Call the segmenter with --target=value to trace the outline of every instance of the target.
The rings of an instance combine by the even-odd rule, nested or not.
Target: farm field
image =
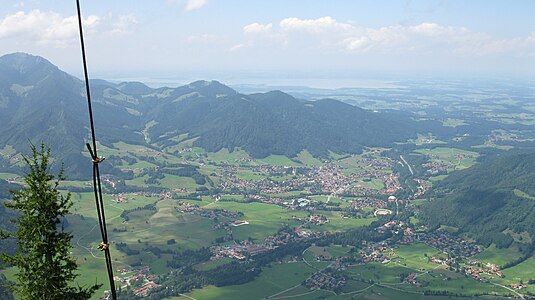
[[[431,149],[419,149],[414,151],[428,156],[431,162],[436,162],[444,164],[448,166],[448,172],[456,170],[460,170],[468,168],[474,164],[476,159],[480,155],[476,152],[470,151],[453,148],[439,147]]]
[[[239,285],[224,287],[215,287],[211,286],[189,293],[188,296],[198,299],[221,299],[225,300],[236,299],[260,299],[274,295],[295,286],[299,286],[302,281],[312,274],[315,270],[309,267],[303,262],[275,264],[263,270],[259,277],[255,281],[243,285]],[[184,299],[182,298],[173,298],[176,299]]]

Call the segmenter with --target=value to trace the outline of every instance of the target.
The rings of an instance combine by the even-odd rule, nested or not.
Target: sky
[[[90,76],[112,80],[127,79],[158,82],[200,79],[214,79],[236,83],[242,82],[295,82],[301,79],[322,78],[335,82],[353,78],[366,79],[381,79],[426,76],[496,76],[535,79],[535,1],[457,0],[398,1],[374,0],[109,0],[81,0]],[[17,1],[0,0],[0,55],[15,52],[25,52],[45,57],[65,71],[80,77],[82,70],[77,28],[75,1],[39,0]]]

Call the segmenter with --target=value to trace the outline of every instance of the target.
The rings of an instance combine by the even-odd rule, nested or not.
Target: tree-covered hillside
[[[85,149],[84,144],[88,136],[87,110],[83,83],[78,79],[60,70],[44,58],[21,53],[16,53],[0,57],[0,122],[2,126],[0,130],[0,148],[10,145],[22,153],[29,153],[30,143],[37,144],[43,142],[54,147],[61,161],[65,163],[66,172],[75,177],[91,172],[86,159],[81,155]],[[140,134],[136,134],[133,128],[127,128],[131,123],[128,118],[129,114],[125,108],[98,102],[94,106],[97,123],[97,130],[103,142],[109,141],[113,139],[132,140],[131,135],[138,136],[138,140],[142,141]]]
[[[209,151],[217,151],[223,148],[242,148],[255,158],[276,154],[292,157],[305,149],[317,157],[326,157],[329,150],[340,153],[357,153],[365,146],[383,146],[392,145],[394,141],[403,141],[415,135],[415,122],[406,117],[401,119],[393,118],[388,115],[370,112],[335,100],[301,101],[280,91],[275,91],[261,94],[243,95],[227,91],[223,94],[213,97],[202,89],[195,89],[179,99],[161,101],[150,113],[150,118],[158,123],[150,128],[149,132],[154,141],[166,144],[165,139],[188,132],[188,138],[199,137],[193,144]],[[212,88],[222,85],[218,83],[211,83],[205,88]]]
[[[437,226],[442,225],[454,226],[473,237],[480,243],[486,245],[494,243],[499,247],[508,247],[513,241],[514,236],[520,244],[525,244],[526,251],[529,247],[532,251],[535,243],[535,154],[509,155],[452,174],[434,187],[433,200],[424,207],[423,216],[429,224]],[[530,239],[520,240],[520,233],[529,233]]]

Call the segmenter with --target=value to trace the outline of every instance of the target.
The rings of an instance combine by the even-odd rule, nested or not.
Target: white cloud
[[[424,22],[418,25],[409,27],[409,29],[413,32],[426,35],[435,37],[442,36],[452,36],[461,35],[469,33],[468,29],[464,27],[457,27],[449,26],[445,27],[435,23]]]
[[[136,17],[132,14],[127,14],[129,15],[123,15],[119,16],[118,20],[113,23],[109,32],[114,35],[119,35],[128,33],[132,32],[133,28],[136,24],[138,24]]]
[[[474,32],[465,27],[449,26],[428,22],[412,25],[395,25],[376,28],[358,26],[345,22],[340,22],[329,16],[314,19],[286,18],[281,20],[276,29],[271,23],[267,24],[253,23],[245,26],[243,30],[246,35],[246,40],[244,44],[250,47],[257,45],[264,47],[268,44],[286,47],[293,44],[296,48],[319,52],[319,51],[340,52],[359,54],[370,52],[379,53],[433,53],[440,52],[448,54],[453,53],[476,56],[500,53],[523,51],[527,52],[535,50],[535,32],[527,37],[498,40],[485,33]]]
[[[207,0],[187,0],[185,5],[185,9],[186,11],[190,11],[198,9],[206,5],[207,4]]]
[[[246,47],[248,45],[242,44],[237,44],[233,46],[228,50],[232,52],[237,51]]]
[[[21,34],[32,31],[46,23],[48,18],[46,13],[42,13],[38,10],[34,10],[27,14],[23,10],[11,15],[6,16],[0,23],[0,39],[9,37]]]
[[[272,25],[271,23],[267,24],[254,23],[250,24],[249,24],[243,27],[243,30],[245,34],[252,34],[265,33],[269,33],[272,29]]]
[[[342,41],[348,51],[354,52],[358,52],[363,53],[368,51],[371,46],[371,41],[368,37],[364,36],[365,37],[355,38],[348,38]]]
[[[23,11],[16,12],[16,13],[5,17],[0,22],[0,39],[15,37],[28,36],[35,39],[40,43],[51,44],[62,46],[77,38],[78,33],[77,24],[77,20],[75,16],[64,17],[57,13],[53,12],[43,12],[39,10],[33,10],[27,13]],[[92,15],[84,19],[84,28],[90,30],[99,24],[100,18],[96,16]]]
[[[301,19],[293,17],[281,20],[279,24],[281,29],[285,31],[300,30],[317,33],[328,31],[345,31],[354,29],[353,25],[338,22],[330,16],[327,16],[316,19]]]
[[[56,12],[48,11],[33,10],[28,12],[20,11],[0,19],[0,39],[14,38],[12,39],[22,38],[28,41],[32,41],[42,45],[49,45],[57,47],[63,47],[77,42],[78,36],[78,21],[76,16],[64,16]],[[84,33],[89,36],[102,33],[114,35],[128,33],[137,22],[134,15],[122,15],[115,17],[111,14],[104,17],[100,17],[95,15],[90,15],[83,19]]]

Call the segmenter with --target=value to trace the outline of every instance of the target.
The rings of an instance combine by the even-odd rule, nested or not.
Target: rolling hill
[[[304,101],[279,91],[258,94],[244,95],[216,81],[198,81],[175,88],[164,88],[153,89],[139,82],[126,82],[117,84],[101,80],[92,80],[91,85],[98,141],[110,146],[117,141],[163,147],[177,143],[177,138],[193,141],[193,145],[212,151],[241,148],[257,159],[275,154],[293,157],[305,149],[317,157],[327,157],[330,151],[341,153],[358,153],[366,146],[391,146],[396,141],[403,141],[415,136],[421,123],[412,120],[410,115],[393,112],[373,112],[334,100]],[[30,141],[35,144],[43,141],[54,148],[66,165],[67,173],[76,177],[87,173],[87,159],[82,156],[84,143],[88,140],[87,114],[83,82],[59,69],[44,58],[22,53],[15,53],[0,57],[0,123],[5,124],[0,130],[0,149],[11,144],[18,152],[27,153]]]

